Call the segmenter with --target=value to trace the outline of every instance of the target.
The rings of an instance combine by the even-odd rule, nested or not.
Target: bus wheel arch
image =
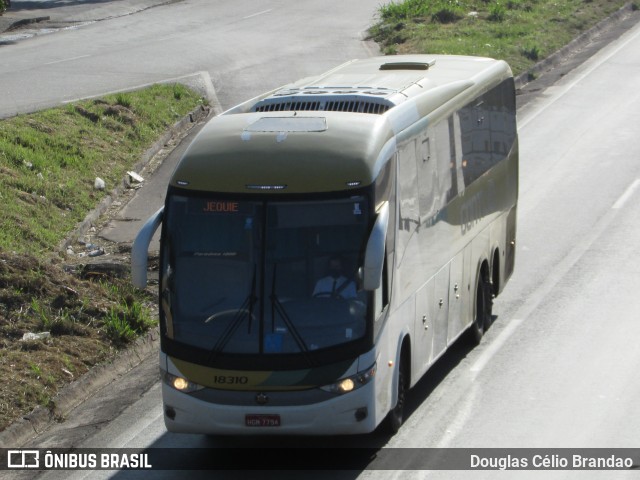
[[[406,408],[406,398],[410,383],[411,375],[411,362],[410,339],[407,334],[403,339],[398,358],[396,363],[397,367],[394,376],[394,385],[396,386],[395,399],[395,405],[387,414],[381,424],[381,430],[386,434],[393,435],[397,433],[404,422]]]

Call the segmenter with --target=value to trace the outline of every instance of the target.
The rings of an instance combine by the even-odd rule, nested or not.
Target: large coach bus
[[[328,72],[261,95],[209,120],[185,152],[170,181],[164,206],[141,229],[132,248],[132,282],[141,288],[147,284],[148,247],[156,229],[161,226],[159,286],[162,390],[165,422],[168,431],[213,434],[358,434],[384,428],[393,433],[401,427],[406,395],[435,361],[463,334],[478,343],[490,321],[493,298],[501,293],[514,270],[518,184],[518,149],[513,75],[505,61],[463,56],[411,55],[380,57],[351,61]]]

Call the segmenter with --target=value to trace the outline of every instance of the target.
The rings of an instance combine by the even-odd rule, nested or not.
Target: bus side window
[[[436,186],[438,181],[437,176],[436,160],[432,152],[432,143],[430,137],[424,137],[419,142],[419,149],[417,161],[418,179],[419,184],[418,189],[418,198],[421,220],[423,222],[434,214],[436,210],[437,197],[437,190]]]
[[[398,190],[397,195],[399,204],[397,221],[398,227],[397,231],[396,246],[398,257],[398,263],[402,263],[405,251],[411,238],[420,224],[419,207],[417,200],[417,178],[416,155],[416,145],[415,138],[402,147],[399,151],[398,160],[398,179],[397,186]]]
[[[454,197],[463,193],[465,188],[464,178],[462,172],[462,148],[460,136],[460,126],[459,117],[456,115],[451,115],[448,120],[449,131],[450,155],[450,171],[452,185],[451,194]]]
[[[509,152],[517,135],[515,124],[515,107],[513,79],[508,79],[484,94],[459,110],[456,115],[461,129],[462,149],[462,162],[464,182],[467,186],[493,167],[497,163],[502,161]]]
[[[448,204],[455,194],[453,188],[451,162],[452,155],[451,148],[451,141],[449,131],[449,121],[442,121],[436,125],[434,129],[436,156],[436,163],[438,183],[437,182],[438,200],[438,210]]]

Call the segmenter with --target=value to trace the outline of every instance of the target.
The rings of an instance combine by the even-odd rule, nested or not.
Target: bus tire
[[[406,402],[407,388],[407,375],[404,355],[401,355],[398,370],[398,387],[396,404],[388,413],[383,422],[382,427],[383,432],[390,435],[393,435],[397,433],[402,425],[404,420],[404,411]]]
[[[469,336],[471,341],[474,345],[478,345],[490,323],[492,313],[493,293],[491,283],[480,275],[476,287],[476,300],[474,320],[470,328]]]

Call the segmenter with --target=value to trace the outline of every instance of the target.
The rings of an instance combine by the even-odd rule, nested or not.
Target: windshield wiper
[[[277,264],[274,264],[272,284],[272,291],[270,297],[272,309],[272,333],[275,328],[275,316],[276,312],[279,314],[285,324],[309,365],[313,366],[315,363],[310,355],[310,351],[304,340],[290,318],[281,302],[279,300],[276,293],[276,276]]]
[[[240,326],[247,315],[249,317],[247,335],[251,333],[252,320],[253,316],[253,309],[257,299],[256,294],[256,266],[254,263],[254,268],[252,280],[251,291],[240,307],[236,310],[233,318],[226,327],[218,340],[210,352],[208,360],[209,362],[213,361],[218,354],[223,350]],[[228,311],[224,312],[218,312],[208,317],[205,321],[206,323],[212,320],[217,316]]]

